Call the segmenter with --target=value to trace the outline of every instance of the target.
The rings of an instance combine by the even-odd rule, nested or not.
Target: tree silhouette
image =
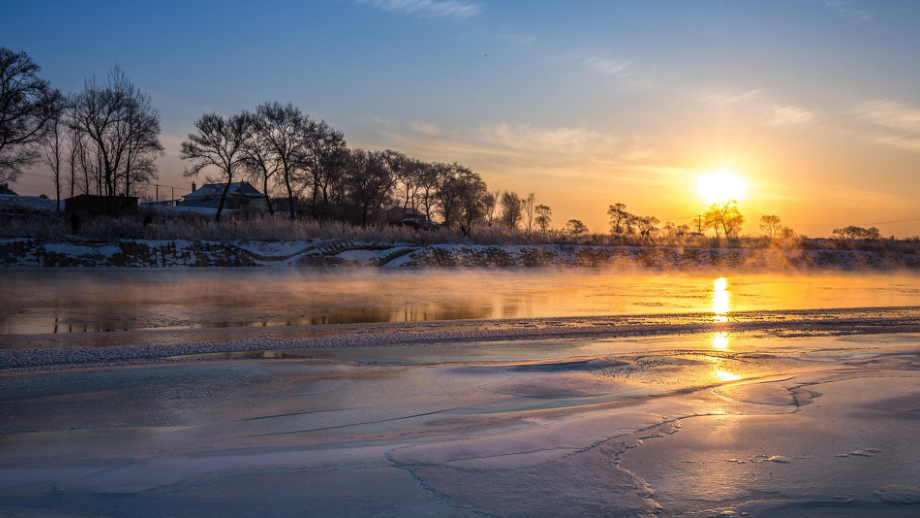
[[[251,117],[245,113],[228,117],[224,117],[216,113],[210,113],[202,116],[195,124],[198,133],[189,134],[188,139],[181,144],[181,159],[192,161],[194,165],[183,174],[188,178],[196,176],[207,167],[214,166],[220,173],[216,180],[225,184],[215,219],[219,223],[229,189],[235,178],[245,164],[246,158],[244,147],[251,134],[252,128]]]
[[[625,233],[632,233],[632,226],[635,216],[625,210],[626,208],[625,204],[621,203],[616,203],[609,206],[607,213],[610,218],[611,232],[616,235],[621,235]]]
[[[59,118],[62,97],[59,91],[51,87],[49,82],[36,76],[41,68],[24,52],[16,52],[0,46],[0,183],[15,182],[22,173],[22,169],[30,165],[39,159],[39,145],[48,128],[48,123]]]
[[[541,204],[536,206],[535,210],[537,214],[536,221],[537,224],[540,228],[541,232],[545,234],[549,228],[551,224],[552,218],[552,212],[551,208],[545,205]]]
[[[577,239],[584,235],[588,234],[588,229],[582,221],[576,219],[572,219],[567,222],[566,227],[566,232],[572,236]]]

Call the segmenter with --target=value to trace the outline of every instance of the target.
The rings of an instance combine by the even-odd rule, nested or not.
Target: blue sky
[[[88,75],[102,76],[117,62],[141,88],[150,92],[162,116],[166,156],[159,160],[162,184],[185,185],[177,148],[196,118],[208,110],[230,114],[268,100],[290,101],[345,132],[351,146],[399,149],[425,159],[463,162],[481,173],[491,187],[531,192],[554,209],[558,227],[571,217],[584,220],[592,230],[606,231],[605,206],[621,200],[636,212],[665,218],[699,212],[695,177],[711,169],[728,168],[749,181],[748,197],[741,202],[752,222],[764,213],[777,213],[806,233],[821,234],[833,226],[920,217],[920,58],[920,1],[849,0],[697,1],[584,1],[338,0],[303,2],[7,2],[0,23],[0,45],[27,51],[43,68],[43,75],[64,91],[78,90]],[[916,235],[916,224],[893,224],[882,232]],[[22,191],[42,191],[41,175],[21,180]]]

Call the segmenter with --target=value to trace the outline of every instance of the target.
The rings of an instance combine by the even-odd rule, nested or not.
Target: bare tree
[[[488,225],[490,227],[494,226],[495,216],[496,211],[500,197],[500,192],[496,191],[492,192],[487,192],[483,200],[484,206],[485,218]]]
[[[346,183],[350,198],[361,208],[361,226],[367,226],[373,209],[380,206],[385,200],[392,190],[395,180],[387,166],[384,152],[373,152],[357,149],[352,151],[346,178]]]
[[[501,218],[504,225],[510,230],[518,228],[522,218],[523,202],[518,194],[506,190],[501,197],[502,214]]]
[[[56,211],[62,210],[60,205],[63,180],[62,174],[63,170],[64,148],[66,144],[66,133],[67,129],[62,98],[57,101],[60,105],[54,109],[56,116],[46,122],[47,128],[44,133],[41,149],[40,160],[50,168],[51,176],[55,191]]]
[[[657,226],[660,222],[659,219],[653,216],[648,216],[644,217],[636,217],[634,220],[639,229],[641,237],[651,237],[653,233],[657,231]]]
[[[267,208],[270,215],[274,215],[274,210],[271,199],[271,183],[276,174],[281,170],[282,165],[278,156],[274,151],[274,147],[263,132],[253,131],[248,139],[246,139],[241,150],[243,167],[246,174],[257,184],[261,184]],[[259,115],[252,115],[250,121],[254,129],[260,127]]]
[[[615,203],[617,204],[610,205],[607,213],[610,218],[611,232],[616,235],[621,235],[625,233],[632,233],[632,226],[635,216],[625,210],[626,206],[622,203]]]
[[[431,221],[431,216],[434,208],[437,203],[437,198],[436,194],[444,178],[447,174],[450,168],[445,164],[423,162],[419,173],[418,184],[420,195],[420,200],[425,210],[427,221]]]
[[[125,128],[127,135],[127,144],[125,153],[123,178],[125,195],[129,196],[145,191],[152,182],[157,179],[157,168],[155,162],[156,157],[163,153],[163,148],[159,141],[160,123],[158,114],[151,104],[148,96],[141,92],[129,102],[125,112]]]
[[[704,215],[704,226],[707,228],[713,228],[718,238],[720,228],[726,237],[737,235],[740,231],[745,220],[738,208],[737,200],[730,200],[723,205],[714,203]]]
[[[463,189],[460,198],[462,216],[465,228],[469,231],[477,221],[482,220],[485,216],[485,205],[484,201],[488,194],[487,185],[477,173],[467,170],[467,173],[461,176]]]
[[[532,232],[533,228],[534,217],[535,201],[535,193],[530,193],[527,197],[523,199],[523,213],[527,223],[527,228],[528,232]]]
[[[81,153],[85,152],[82,129],[72,124],[68,124],[68,153],[69,179],[70,197],[74,197],[79,179],[78,172],[81,165]],[[85,193],[88,193],[89,187],[86,187]]]
[[[319,215],[317,208],[319,195],[321,194],[324,213],[330,203],[332,195],[331,191],[336,185],[341,183],[345,173],[348,160],[348,151],[343,133],[332,128],[323,121],[315,125],[307,143],[308,151],[305,166],[312,185],[312,193],[311,214],[314,219]]]
[[[209,113],[202,116],[195,124],[198,133],[188,135],[188,139],[181,144],[181,159],[193,161],[193,166],[183,174],[187,177],[193,177],[209,166],[213,166],[220,171],[219,181],[226,184],[221,195],[221,199],[214,221],[219,222],[229,189],[240,169],[244,166],[245,156],[243,149],[251,134],[251,117],[245,113],[228,117],[224,117],[216,113]]]
[[[36,76],[41,68],[24,52],[16,52],[0,46],[0,183],[15,182],[21,174],[23,168],[33,163],[41,157],[38,148],[50,122],[59,118],[59,111],[62,106],[60,92],[50,86],[49,82]]]
[[[458,222],[461,216],[461,201],[465,191],[468,187],[469,176],[473,174],[471,170],[459,164],[455,163],[448,165],[441,165],[444,171],[437,189],[435,196],[442,213],[444,226],[449,227]]]
[[[762,215],[760,222],[760,229],[764,234],[772,239],[776,237],[782,229],[780,217],[776,215]]]
[[[566,232],[571,235],[577,239],[584,235],[588,234],[588,229],[581,220],[573,219],[567,222],[566,227]]]
[[[541,204],[536,206],[535,209],[537,215],[535,220],[540,229],[542,233],[546,233],[550,226],[552,221],[552,212],[551,208],[545,205]]]
[[[259,105],[256,110],[254,132],[269,145],[281,167],[281,179],[289,199],[290,216],[293,220],[296,214],[297,184],[303,180],[298,175],[309,160],[309,143],[317,125],[291,103],[283,105],[276,101]]]
[[[73,109],[73,123],[83,131],[87,140],[91,142],[100,168],[101,183],[107,196],[115,196],[120,173],[125,175],[126,189],[130,189],[130,175],[127,169],[137,156],[149,153],[159,154],[162,150],[158,137],[160,131],[159,114],[152,106],[146,93],[142,92],[128,79],[117,65],[110,72],[105,84],[97,84],[95,78],[87,79],[83,91],[76,96]]]

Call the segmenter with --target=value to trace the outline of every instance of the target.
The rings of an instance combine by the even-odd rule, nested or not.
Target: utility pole
[[[156,194],[156,201],[158,201],[158,195],[159,185],[157,184],[155,184]]]

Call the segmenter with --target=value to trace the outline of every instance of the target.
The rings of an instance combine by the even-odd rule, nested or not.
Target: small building
[[[390,223],[394,223],[402,221],[406,219],[411,219],[418,220],[423,222],[427,221],[427,214],[419,210],[412,208],[404,208],[400,206],[396,206],[386,211],[385,216],[386,221]]]
[[[102,215],[117,216],[138,214],[138,198],[126,196],[109,196],[82,194],[64,200],[64,208],[65,212],[86,215]]]
[[[230,210],[250,208],[264,210],[265,206],[264,195],[248,182],[232,182],[227,193],[224,208]],[[178,207],[189,207],[218,208],[225,188],[227,187],[227,183],[216,183],[214,184],[207,184],[182,197],[182,201],[178,203]]]
[[[14,196],[18,194],[9,188],[7,183],[3,183],[1,184],[0,185],[0,195],[10,195]]]

